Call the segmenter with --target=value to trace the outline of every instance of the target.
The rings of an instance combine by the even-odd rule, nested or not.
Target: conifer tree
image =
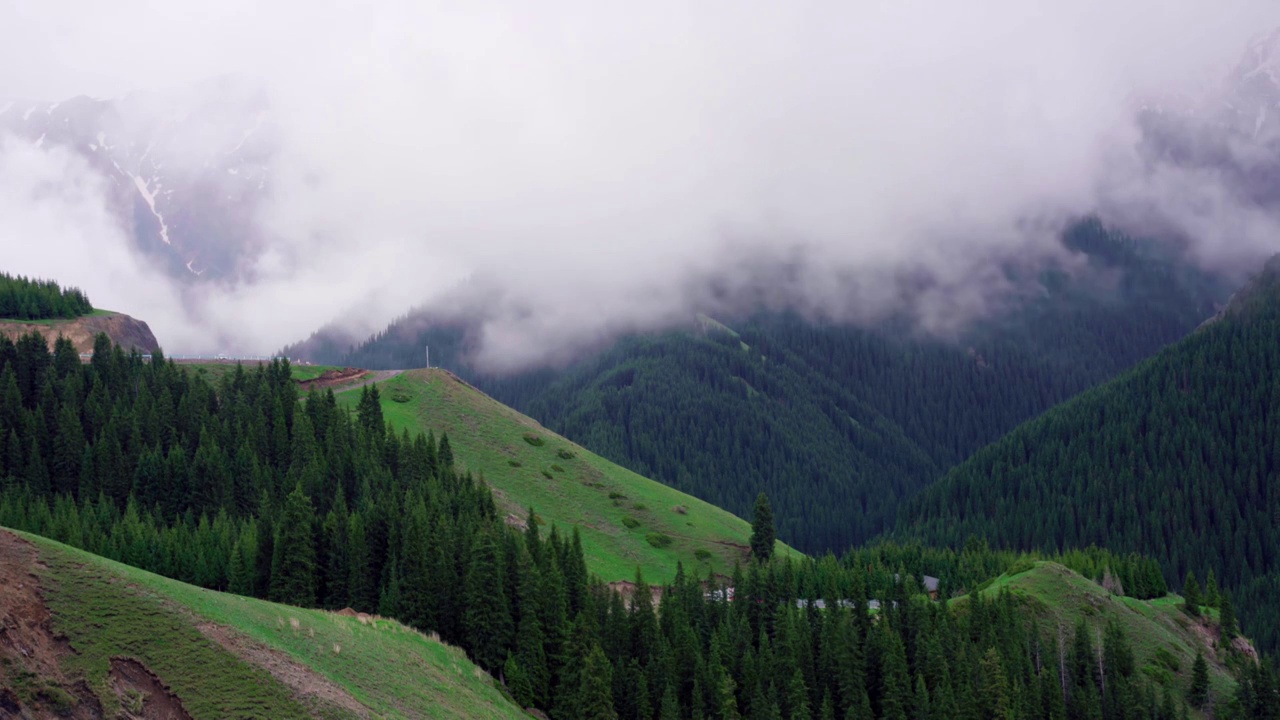
[[[511,695],[520,706],[527,708],[533,707],[537,704],[527,674],[521,666],[515,656],[509,654],[503,666],[503,678]]]
[[[618,716],[613,707],[612,685],[612,667],[598,644],[593,646],[586,658],[581,675],[575,712],[573,717],[579,720],[617,720]]]
[[[447,433],[443,433],[440,440],[437,455],[437,461],[441,468],[448,469],[454,467],[454,457],[448,437]]]
[[[325,546],[324,605],[331,609],[341,609],[351,604],[350,584],[352,572],[349,539],[348,511],[343,490],[339,487],[338,496],[323,523],[323,541]]]
[[[310,499],[297,486],[288,496],[276,534],[271,576],[270,596],[273,601],[308,607],[315,605],[316,579],[316,551],[313,533],[313,511]]]
[[[397,559],[397,554],[393,553],[386,566],[388,570],[387,577],[382,586],[378,602],[378,614],[389,617],[396,617],[402,614],[403,601],[402,584],[400,578],[400,564]]]
[[[1238,631],[1236,614],[1232,600],[1229,593],[1224,591],[1219,593],[1220,617],[1220,625],[1219,632],[1221,640],[1225,643],[1229,643],[1236,635]]]
[[[380,400],[380,395],[376,383],[362,388],[360,399],[357,406],[357,415],[361,426],[365,431],[367,437],[380,437],[383,431],[384,423]]]
[[[41,495],[49,493],[51,489],[49,474],[42,457],[37,438],[33,437],[28,451],[23,480],[26,487],[36,494]]]
[[[563,656],[564,664],[557,676],[552,716],[558,720],[562,718],[575,718],[579,716],[579,701],[586,671],[585,662],[592,649],[599,646],[596,631],[586,613],[580,613],[574,619],[566,640]]]
[[[473,550],[465,581],[463,623],[468,647],[477,663],[486,668],[497,669],[505,659],[513,633],[511,611],[504,588],[503,567],[497,546],[492,536],[487,532],[482,534]]]
[[[1009,694],[1008,682],[997,650],[991,646],[981,660],[979,670],[980,684],[978,701],[982,712],[982,717],[994,720],[1008,720],[1013,717]]]
[[[1200,615],[1200,608],[1202,601],[1199,585],[1193,572],[1188,570],[1183,589],[1184,601],[1184,608],[1188,614],[1197,617]]]
[[[1216,579],[1214,570],[1211,568],[1208,573],[1204,589],[1202,601],[1204,605],[1211,607],[1218,607],[1220,591]]]
[[[425,501],[416,497],[406,502],[405,515],[402,520],[399,578],[401,585],[401,620],[420,629],[435,628],[433,608],[435,604],[431,592],[429,558],[429,522]]]
[[[1187,694],[1188,701],[1196,708],[1202,708],[1208,699],[1209,683],[1207,664],[1202,652],[1198,650],[1192,669],[1192,676]]]
[[[809,720],[812,716],[809,703],[809,692],[804,681],[803,674],[798,666],[790,675],[786,687],[786,704],[788,712],[788,717],[797,720]]]
[[[63,405],[58,417],[57,432],[54,441],[54,449],[50,464],[50,469],[54,491],[61,493],[70,493],[78,489],[85,439],[79,416],[73,404],[68,403]]]
[[[772,557],[776,538],[773,515],[770,505],[765,493],[761,492],[757,497],[754,508],[750,544],[752,556],[759,561],[766,562]]]
[[[882,636],[881,689],[880,698],[881,710],[880,717],[884,720],[907,720],[910,704],[911,684],[903,642],[898,632],[889,628],[887,621],[882,620],[878,625]]]
[[[829,689],[824,691],[822,703],[819,707],[819,711],[818,716],[819,720],[836,720],[835,707],[835,703]]]
[[[658,720],[681,720],[680,708],[673,683],[668,685],[664,692],[660,706]]]
[[[228,568],[228,590],[233,593],[248,596],[257,596],[255,565],[258,551],[258,544],[256,523],[250,520],[244,526],[235,542]]]
[[[587,595],[588,575],[583,552],[580,532],[576,524],[573,529],[570,543],[564,547],[564,554],[561,564],[568,601],[569,614],[575,615],[584,609]]]

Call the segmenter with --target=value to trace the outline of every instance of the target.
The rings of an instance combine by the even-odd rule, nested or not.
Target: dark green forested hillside
[[[93,312],[93,308],[86,295],[77,288],[62,288],[53,281],[32,279],[0,272],[0,319],[37,320],[60,318],[73,318]]]
[[[321,334],[291,352],[330,362],[375,367],[421,366],[424,344],[431,344],[433,363],[454,369],[486,392],[613,461],[746,517],[759,490],[767,491],[779,511],[779,538],[804,551],[842,550],[891,526],[898,506],[953,465],[1030,417],[1112,376],[1180,338],[1212,314],[1227,294],[1220,282],[1163,253],[1156,244],[1135,242],[1092,221],[1077,224],[1063,239],[1079,265],[1035,271],[1008,267],[1011,283],[1029,290],[1011,312],[970,329],[959,339],[922,338],[897,323],[869,329],[809,321],[790,315],[759,316],[726,326],[704,317],[694,331],[624,338],[607,350],[563,371],[535,371],[511,377],[484,377],[465,367],[466,327],[421,313],[406,317],[363,345],[342,352]]]
[[[1109,615],[1063,612],[1044,600],[1044,580],[990,585],[1002,571],[1024,576],[1038,564],[970,542],[961,552],[884,545],[837,559],[753,562],[730,579],[734,600],[715,592],[727,579],[710,577],[705,584],[679,570],[657,613],[640,577],[629,602],[588,576],[578,534],[542,527],[534,510],[522,531],[504,523],[485,484],[456,471],[449,439],[391,433],[372,391],[348,414],[329,393],[299,397],[286,362],[225,374],[215,386],[155,354],[149,364],[100,338],[88,365],[64,339],[51,351],[34,333],[15,344],[0,337],[0,526],[17,527],[197,585],[299,605],[376,611],[460,645],[522,705],[547,711],[555,720],[717,718],[1084,718],[1174,720],[1189,706],[1250,713],[1274,700],[1275,676],[1227,648],[1213,649],[1166,618],[1162,651],[1150,645],[1152,618],[1173,616],[1158,569],[1147,559],[1095,550],[1062,554],[1054,559],[1111,587],[1111,592],[1063,570],[1069,583],[1084,582]],[[941,576],[944,596],[968,590],[968,599],[949,607],[925,600],[918,579],[928,572]],[[800,609],[801,600],[826,599],[827,609]],[[1210,655],[1211,666],[1192,671],[1195,655]],[[1048,597],[1080,593],[1062,586]]]
[[[0,340],[0,526],[17,527],[200,586],[300,605],[377,611],[461,645],[516,701],[562,719],[811,718],[1096,718],[1108,720],[1175,720],[1194,707],[1255,718],[1275,700],[1276,677],[1224,644],[1216,648],[1185,627],[1153,561],[1094,549],[1055,555],[1050,565],[971,542],[959,551],[883,545],[823,560],[757,559],[731,577],[692,578],[679,568],[657,611],[642,577],[626,599],[588,576],[578,533],[542,527],[534,508],[524,530],[507,526],[485,484],[456,470],[449,440],[390,432],[372,390],[348,413],[327,393],[299,397],[286,362],[224,374],[216,386],[155,354],[149,364],[100,338],[88,365],[64,339],[50,352],[39,336],[30,333],[16,344]],[[951,606],[929,602],[919,582],[927,572],[940,576],[942,596],[969,593]],[[1204,623],[1203,632],[1231,638],[1231,624]],[[1068,597],[1092,597],[1089,611],[1057,602]],[[764,513],[757,516],[757,535],[771,535]]]
[[[1201,576],[1213,567],[1219,580],[1237,589],[1237,602],[1246,626],[1268,648],[1280,643],[1280,612],[1275,601],[1280,587],[1280,341],[1280,277],[1273,261],[1266,273],[1239,297],[1222,317],[1113,382],[1089,392],[1027,424],[965,461],[902,511],[900,531],[930,542],[957,543],[978,534],[1002,546],[1051,548],[1096,543],[1120,551],[1137,550],[1159,558],[1172,582],[1190,569]]]

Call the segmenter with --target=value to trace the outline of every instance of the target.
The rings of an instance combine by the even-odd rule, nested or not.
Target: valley
[[[182,363],[121,352],[103,334],[85,363],[64,338],[52,350],[38,333],[0,342],[0,532],[12,564],[4,571],[39,593],[0,595],[9,618],[0,648],[3,707],[94,716],[101,709],[136,716],[517,717],[530,708],[557,718],[595,717],[597,712],[646,720],[654,715],[1093,717],[1104,709],[1120,718],[1209,717],[1267,707],[1276,686],[1268,664],[1258,664],[1268,654],[1272,615],[1251,589],[1272,577],[1249,553],[1229,558],[1209,527],[1255,533],[1258,545],[1274,542],[1256,520],[1238,526],[1217,524],[1198,531],[1209,540],[1197,556],[1173,553],[1113,516],[1104,526],[1056,524],[1043,518],[1046,509],[1069,519],[1088,499],[1032,498],[1033,510],[982,495],[1009,492],[1013,498],[1042,484],[1024,480],[1008,491],[995,483],[1002,472],[965,470],[1004,447],[1025,441],[1032,470],[1038,453],[1059,445],[1019,439],[1185,355],[1224,369],[1243,358],[1264,358],[1271,318],[1280,309],[1270,270],[1237,295],[1216,320],[1114,380],[1056,408],[951,469],[941,482],[911,496],[901,510],[894,540],[805,556],[775,537],[777,526],[764,494],[755,503],[750,522],[614,464],[483,393],[448,369],[369,372],[344,365],[292,365],[281,358],[248,366],[236,363]],[[732,356],[759,353],[768,370],[744,382],[753,392],[783,397],[786,385],[770,385],[783,372],[807,376],[773,338],[707,322],[698,341]],[[1155,387],[1233,417],[1253,406],[1193,394],[1246,397],[1245,385],[1186,384],[1175,371]],[[935,508],[993,507],[1019,523],[980,524],[986,514],[936,519]],[[885,415],[862,420],[906,448],[914,441]],[[1067,529],[1061,537],[1009,535],[1010,528]],[[1267,496],[1250,499],[1246,484],[1232,492],[1265,513]],[[192,653],[222,670],[192,675]],[[39,418],[56,417],[45,448]],[[386,664],[416,668],[410,675],[381,673]],[[1195,520],[1191,508],[1172,506],[1162,512]],[[1127,417],[1117,409],[1105,410],[1107,428]],[[1056,462],[1068,478],[1083,466]],[[1188,406],[1178,416],[1207,423]]]
[[[1267,0],[1034,3],[542,3],[188,3],[0,4],[0,234],[0,720],[162,720],[408,718],[574,720],[1280,720],[1280,8]]]

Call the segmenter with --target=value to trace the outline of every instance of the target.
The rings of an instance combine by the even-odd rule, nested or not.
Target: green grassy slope
[[[1182,598],[1174,594],[1148,601],[1113,595],[1097,584],[1057,563],[1039,561],[1031,569],[1001,576],[982,589],[985,594],[994,595],[1004,588],[1025,599],[1045,623],[1048,631],[1060,626],[1066,638],[1070,638],[1080,618],[1084,617],[1093,630],[1099,633],[1114,619],[1125,632],[1134,654],[1136,669],[1160,685],[1182,689],[1189,685],[1193,662],[1198,649],[1204,652],[1210,671],[1212,695],[1218,698],[1229,697],[1235,693],[1236,680],[1223,663],[1227,653],[1218,651],[1216,625],[1191,618],[1180,609]],[[1216,618],[1216,611],[1206,608],[1210,618]],[[965,599],[959,598],[953,602],[963,603]]]
[[[29,325],[54,326],[67,323],[74,322],[84,317],[106,317],[118,314],[114,311],[99,309],[94,309],[91,313],[73,318],[51,318],[35,320],[22,320],[14,318],[0,318],[5,322]]]
[[[501,718],[525,717],[462,653],[395,622],[303,609],[201,589],[104,559],[42,538],[15,532],[33,544],[43,565],[36,571],[57,633],[65,636],[74,652],[61,661],[68,678],[85,678],[112,718],[121,699],[110,688],[109,668],[113,657],[135,658],[168,685],[193,717],[362,717]]]
[[[233,376],[238,365],[243,365],[245,373],[250,373],[256,370],[259,364],[255,362],[238,363],[234,362],[182,362],[182,367],[189,372],[199,375],[209,382],[216,385],[225,376]],[[291,364],[291,377],[297,382],[302,382],[318,378],[326,371],[342,369],[340,367],[324,365],[305,365]]]
[[[447,433],[459,465],[485,477],[504,510],[524,519],[530,506],[548,523],[557,523],[564,531],[575,525],[580,528],[588,567],[607,581],[633,579],[638,566],[650,582],[668,582],[674,577],[677,559],[690,571],[730,572],[736,559],[746,558],[750,528],[747,522],[714,506],[622,468],[549,431],[527,417],[495,401],[443,369],[409,371],[379,386],[384,415],[396,428]],[[359,398],[359,390],[339,394],[339,402],[354,406]],[[788,546],[778,543],[779,553],[794,553]]]

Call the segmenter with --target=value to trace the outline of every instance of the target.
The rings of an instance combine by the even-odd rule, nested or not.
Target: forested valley
[[[1219,319],[1120,378],[1062,405],[975,454],[902,510],[900,533],[932,543],[956,543],[975,533],[1003,546],[1053,548],[1095,543],[1120,551],[1142,551],[1160,560],[1171,580],[1190,570],[1202,575],[1211,568],[1236,591],[1246,629],[1270,650],[1280,642],[1280,615],[1275,606],[1280,583],[1280,495],[1275,486],[1280,467],[1280,347],[1280,264],[1273,260],[1264,274],[1238,296]]]
[[[342,348],[322,333],[288,352],[359,367],[417,367],[423,363],[423,345],[430,345],[434,364],[453,369],[494,397],[617,463],[745,517],[759,489],[767,492],[779,512],[779,538],[805,552],[842,551],[894,526],[899,504],[929,485],[955,464],[1031,417],[1109,378],[1183,337],[1224,303],[1229,293],[1226,281],[1198,270],[1154,243],[1132,239],[1091,219],[1074,225],[1062,238],[1063,250],[1076,264],[1037,270],[1008,266],[1008,283],[1028,289],[1012,308],[951,338],[921,335],[906,318],[892,318],[870,329],[791,315],[765,314],[724,324],[703,316],[689,331],[625,337],[603,352],[563,370],[539,370],[513,376],[490,377],[469,368],[467,324],[422,313],[408,316],[356,348]]]
[[[627,599],[590,577],[575,530],[542,527],[534,508],[523,531],[505,525],[483,480],[459,472],[447,438],[390,433],[381,417],[375,389],[366,391],[354,415],[338,408],[331,393],[299,395],[286,362],[235,371],[213,385],[157,355],[147,362],[100,339],[87,365],[64,340],[51,353],[39,336],[27,335],[15,344],[0,338],[1,525],[24,529],[201,586],[306,606],[355,609],[392,616],[461,646],[523,705],[544,710],[554,718],[1015,718],[1180,718],[1196,707],[1217,707],[1221,716],[1272,717],[1278,685],[1271,667],[1225,657],[1242,673],[1237,692],[1214,696],[1203,658],[1177,675],[1137,665],[1131,637],[1116,625],[1097,635],[1085,625],[1053,625],[1026,600],[1008,591],[976,592],[1002,572],[1029,568],[1030,559],[972,542],[956,551],[889,544],[803,562],[757,557],[729,578],[680,576],[655,602],[641,577]],[[1163,577],[1152,560],[1092,550],[1046,556],[1083,573],[1135,598],[1164,595]],[[944,596],[968,591],[967,598],[946,605],[929,601],[920,584],[926,573],[939,576]]]

